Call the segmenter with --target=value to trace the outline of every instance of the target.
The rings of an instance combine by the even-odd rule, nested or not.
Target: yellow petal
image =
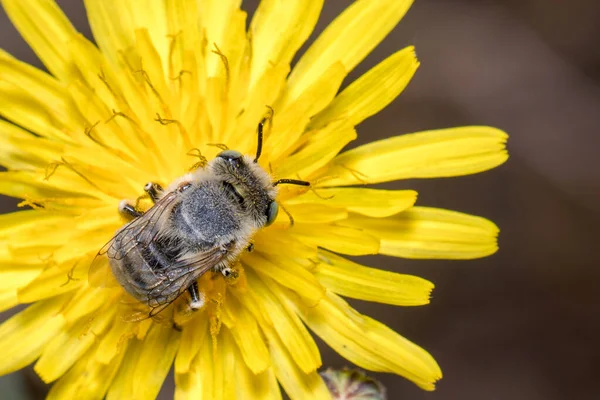
[[[264,304],[264,307],[273,323],[273,329],[275,329],[281,340],[300,369],[306,373],[316,370],[321,364],[321,360],[319,351],[314,341],[296,314],[291,311],[288,302],[282,302],[278,287],[279,285],[267,278],[259,278],[251,271],[247,271],[248,280],[251,287],[256,298]],[[263,329],[271,329],[268,327],[263,327]]]
[[[357,213],[372,217],[385,217],[396,214],[410,207],[415,203],[417,196],[417,192],[410,190],[398,190],[396,191],[360,188],[318,188],[286,201],[285,204],[302,204],[306,203],[328,205],[326,206],[344,208],[351,212]]]
[[[323,173],[324,179],[319,181],[320,186],[331,186],[376,183],[402,179],[460,176],[484,171],[499,165],[506,161],[508,157],[505,147],[507,135],[498,129],[482,126],[473,126],[422,132],[403,135],[370,143],[341,154],[332,161],[330,168]]]
[[[210,399],[219,400],[227,400],[236,398],[235,394],[238,386],[232,383],[230,378],[234,376],[236,360],[235,353],[235,346],[231,337],[227,329],[222,329],[218,337],[217,345],[213,360],[213,397]]]
[[[356,255],[377,254],[379,251],[379,239],[375,235],[360,228],[350,228],[348,223],[345,220],[337,222],[349,226],[342,226],[319,224],[295,224],[293,228],[289,230],[289,234],[304,243],[311,246],[320,247],[336,252],[349,255]]]
[[[290,177],[297,177],[306,178],[333,159],[348,143],[356,139],[357,135],[352,125],[346,120],[342,120],[333,122],[327,126],[313,133],[307,133],[307,139],[305,144],[297,151],[281,160],[277,165],[275,172],[276,175],[283,178]]]
[[[241,4],[241,0],[200,0],[198,8],[200,11],[200,30],[205,29],[207,42],[210,50],[214,49],[214,44],[221,48],[223,47],[227,33],[230,28],[230,24]],[[206,58],[208,76],[217,76],[218,70],[222,64],[221,58],[217,54],[209,53]]]
[[[419,277],[391,272],[363,266],[326,251],[319,251],[319,257],[320,263],[314,272],[316,278],[328,289],[342,296],[368,301],[403,306],[411,306],[429,304],[430,294],[434,286],[431,282]]]
[[[108,391],[107,399],[155,399],[171,366],[179,344],[179,333],[170,326],[165,326],[154,324],[143,341],[133,340],[113,384]]]
[[[17,292],[18,288],[25,286],[41,273],[41,268],[39,269],[26,270],[17,272],[10,272],[0,271],[0,312],[13,307],[18,304],[18,299]]]
[[[0,291],[8,291],[12,290],[16,291],[16,289],[27,284],[30,281],[40,274],[43,268],[42,266],[35,268],[26,269],[14,271],[5,270],[4,264],[0,273]]]
[[[114,362],[118,357],[118,355],[124,353],[127,348],[128,341],[137,333],[138,325],[140,324],[130,323],[126,323],[123,321],[117,320],[118,322],[114,323],[110,329],[101,340],[95,352],[94,356],[97,361],[103,364],[109,364]]]
[[[70,216],[62,213],[59,213],[43,209],[38,209],[36,210],[27,210],[4,214],[0,214],[0,237],[3,238],[9,237],[21,232],[33,229],[37,230],[41,225],[48,224],[58,224],[58,225],[69,220]]]
[[[323,0],[288,0],[284,1],[270,0],[261,1],[253,17],[249,30],[252,35],[253,48],[252,53],[252,71],[250,81],[251,88],[269,66],[269,64],[290,63],[295,53],[308,37],[314,28],[323,5]]]
[[[395,216],[383,219],[374,219],[356,216],[340,222],[345,225],[360,228],[381,239],[380,253],[398,257],[423,259],[470,259],[483,257],[494,253],[498,250],[497,241],[498,229],[495,224],[484,218],[447,210],[423,207],[414,207]]]
[[[224,133],[223,140],[227,143],[235,142],[235,149],[251,151],[256,148],[256,135],[247,135],[247,133],[256,131],[258,122],[265,116],[265,113],[268,109],[264,106],[273,104],[278,96],[289,72],[289,65],[281,63],[268,66],[253,88],[249,89],[246,95],[241,101],[240,106],[244,112],[236,117],[236,122],[229,125],[229,131]]]
[[[133,32],[134,28],[126,1],[112,0],[84,0],[89,23],[96,42],[102,51],[113,63],[117,63],[119,51],[127,49],[133,46],[134,38]]]
[[[326,125],[330,122],[342,118],[348,118],[353,126],[357,125],[367,118],[377,113],[394,100],[406,87],[416,71],[419,65],[414,52],[414,47],[410,46],[393,54],[352,83],[333,100],[330,105],[311,121],[310,127],[318,127]]]
[[[0,49],[0,76],[2,81],[9,83],[20,89],[18,93],[24,99],[28,98],[36,100],[40,107],[39,113],[43,110],[53,116],[53,120],[58,122],[68,131],[73,132],[82,128],[82,119],[63,85],[53,77],[46,73],[24,62],[18,60],[9,54]],[[51,133],[42,131],[38,133],[43,136],[47,136]],[[63,137],[66,132],[61,132],[61,137]]]
[[[212,340],[208,339],[202,342],[199,354],[195,359],[189,373],[185,374],[175,374],[175,381],[176,385],[175,392],[175,400],[213,399],[214,387],[214,380],[213,351]]]
[[[61,312],[63,315],[68,325],[71,325],[81,318],[88,315],[93,315],[102,306],[114,300],[110,295],[109,291],[91,287],[87,285],[83,285],[83,287],[73,296],[69,302]]]
[[[312,117],[326,107],[335,96],[347,72],[341,63],[337,62],[325,70],[312,85],[306,88],[297,98],[290,100],[280,98],[273,106],[274,111],[273,126],[264,143],[263,153],[266,158],[261,158],[261,162],[273,161],[274,165],[276,160],[289,153],[297,147],[296,142],[301,136]],[[332,126],[339,128],[339,123]]]
[[[288,235],[282,231],[278,231],[277,234],[270,233],[273,231],[267,229],[258,232],[254,239],[254,245],[256,250],[262,253],[285,256],[302,259],[313,259],[316,255],[316,247],[303,244],[290,235]]]
[[[50,341],[45,347],[39,359],[34,367],[36,372],[44,382],[49,383],[59,378],[87,352],[96,342],[96,337],[103,334],[109,323],[114,322],[114,311],[105,310],[96,314],[90,319],[84,319],[80,321],[74,326],[66,330],[64,329]]]
[[[59,143],[35,136],[13,124],[0,120],[0,147],[3,151],[0,155],[0,164],[10,169],[24,169],[45,168],[50,162],[59,158],[63,148],[63,146]]]
[[[0,351],[3,355],[3,361],[0,367],[0,374],[4,375],[22,368],[29,364],[38,358],[47,343],[60,332],[64,324],[64,318],[58,313],[65,302],[65,296],[58,296],[44,301],[38,302],[12,317],[0,325]]]
[[[60,80],[66,80],[70,74],[69,55],[64,50],[65,44],[77,33],[72,25],[54,1],[40,0],[33,0],[26,2],[18,0],[2,0],[2,5],[10,19],[50,72]]]
[[[251,291],[249,291],[247,287],[242,289],[236,286],[233,286],[230,291],[231,295],[250,312],[261,327],[271,327],[273,324],[266,308],[267,304],[261,300],[259,296],[257,296]]]
[[[103,364],[94,359],[93,352],[90,352],[81,359],[59,380],[52,386],[47,398],[49,400],[78,399],[100,400],[103,399],[117,372],[125,353],[123,350],[114,361],[109,364]]]
[[[332,22],[304,54],[294,68],[289,78],[287,97],[292,99],[296,98],[317,79],[321,76],[326,69],[335,62],[342,62],[347,72],[351,71],[390,32],[404,15],[412,4],[412,0],[359,0],[354,2],[340,15]]]
[[[241,400],[281,400],[281,392],[272,366],[260,373],[256,374],[243,362],[236,362],[236,367],[235,376],[237,377],[236,384],[236,399]],[[234,356],[239,360],[243,357],[239,347],[234,346]],[[239,346],[239,341],[235,341]],[[266,351],[268,355],[268,349]]]
[[[331,347],[343,357],[360,367],[372,371],[394,373],[405,377],[426,390],[433,390],[435,381],[441,378],[441,371],[433,358],[424,350],[396,333],[384,325],[366,316],[359,314],[340,298],[331,294],[316,307],[312,308],[301,307],[299,311],[303,319],[312,330]]]
[[[175,360],[175,374],[184,374],[190,371],[190,367],[194,359],[198,353],[204,341],[209,340],[207,335],[208,331],[208,325],[209,317],[203,314],[197,316],[184,327],[181,337],[181,344]]]
[[[259,374],[254,374],[250,369],[246,367],[244,363],[239,362],[235,364],[237,367],[236,376],[239,380],[237,383],[237,395],[236,399],[243,400],[282,400],[281,393],[277,380],[272,367]]]
[[[60,264],[51,266],[47,268],[38,276],[32,281],[24,287],[18,290],[18,298],[20,303],[29,303],[78,289],[85,283],[90,264],[94,256],[90,254],[80,258]]]
[[[285,346],[276,334],[267,334],[269,341],[270,352],[273,360],[273,368],[279,382],[289,396],[291,400],[306,400],[310,399],[321,400],[330,400],[331,396],[324,382],[316,371],[308,372],[303,372],[294,361],[289,352],[290,348]]]
[[[35,203],[46,201],[56,207],[68,205],[72,212],[72,207],[84,205],[94,207],[104,203],[93,195],[105,199],[112,199],[101,192],[91,190],[87,183],[79,182],[75,179],[78,184],[73,184],[73,180],[70,176],[70,172],[66,174],[71,179],[65,179],[65,177],[57,174],[48,180],[44,180],[44,173],[34,173],[27,171],[10,171],[6,172],[0,172],[0,193],[12,197],[30,199]]]
[[[269,256],[265,257],[255,253],[245,254],[243,261],[249,265],[264,278],[269,278],[294,291],[307,300],[309,304],[315,304],[324,296],[325,288],[315,279],[314,275],[288,257]]]
[[[255,318],[237,299],[229,297],[225,303],[225,307],[231,309],[231,312],[235,314],[235,326],[230,329],[233,338],[247,367],[255,374],[259,374],[265,371],[270,365],[269,353]]]
[[[34,97],[15,84],[0,79],[0,95],[3,100],[2,107],[0,107],[0,115],[18,125],[42,137],[65,143],[72,142],[71,133],[64,125],[57,115],[40,100]]]
[[[285,204],[285,212],[280,212],[274,223],[290,226],[292,224],[292,220],[299,223],[322,223],[324,224],[341,220],[346,219],[348,215],[347,211],[341,208],[335,208],[324,205],[316,204],[297,204],[291,205]]]
[[[124,7],[129,9],[129,14],[132,18],[132,23],[131,27],[135,29],[148,29],[149,37],[158,54],[164,63],[163,65],[164,71],[168,71],[169,49],[169,44],[172,39],[168,35],[168,27],[166,17],[167,15],[166,10],[165,1],[145,0],[137,0],[133,2],[127,1],[122,2]]]

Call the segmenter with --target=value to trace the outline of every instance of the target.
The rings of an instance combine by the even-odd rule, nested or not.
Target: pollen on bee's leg
[[[200,292],[197,299],[193,300],[189,303],[189,305],[192,311],[196,311],[202,308],[203,308],[206,303],[205,299],[205,295],[201,292]]]
[[[203,307],[206,303],[206,297],[204,293],[199,290],[197,281],[195,282],[187,289],[190,295],[190,299],[189,306],[192,311],[196,311]]]

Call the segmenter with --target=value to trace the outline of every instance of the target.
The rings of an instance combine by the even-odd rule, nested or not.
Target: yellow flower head
[[[353,2],[317,39],[291,68],[290,62],[314,29],[324,0],[263,0],[246,30],[246,13],[240,9],[240,0],[90,0],[84,1],[97,46],[78,33],[52,0],[0,0],[10,18],[50,72],[46,74],[0,51],[0,163],[9,170],[1,173],[0,194],[20,198],[31,209],[0,216],[0,310],[20,304],[32,304],[0,326],[1,374],[10,373],[31,363],[44,382],[53,382],[50,398],[146,399],[155,397],[174,363],[177,399],[281,398],[278,382],[292,399],[329,398],[327,388],[317,371],[322,361],[309,329],[349,361],[364,369],[401,375],[429,391],[442,374],[432,356],[377,321],[355,311],[339,296],[404,306],[427,304],[433,285],[421,278],[368,268],[339,256],[375,254],[411,258],[469,259],[495,253],[497,228],[485,219],[439,209],[415,207],[416,192],[369,189],[363,185],[409,178],[445,177],[476,173],[504,163],[506,134],[490,127],[467,127],[402,135],[341,152],[356,136],[355,126],[387,106],[405,87],[419,66],[412,46],[391,55],[339,93],[344,78],[383,39],[408,10],[411,0],[360,0]],[[154,316],[152,304],[133,299],[113,278],[106,256],[96,254],[128,220],[117,210],[124,199],[140,213],[154,209],[143,188],[148,181],[166,188],[191,169],[201,170],[226,146],[253,157],[257,151],[257,126],[264,121],[264,140],[259,165],[271,179],[295,179],[310,182],[310,186],[280,185],[276,201],[283,210],[271,225],[248,235],[255,249],[227,262],[233,273],[228,277],[212,268],[196,281],[203,306],[192,313],[187,280],[176,299]],[[182,260],[165,252],[166,264]]]

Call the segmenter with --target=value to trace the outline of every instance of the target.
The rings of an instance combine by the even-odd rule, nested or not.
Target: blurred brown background
[[[468,261],[415,261],[378,257],[362,261],[366,264],[422,276],[437,284],[431,306],[404,309],[353,301],[357,308],[387,323],[407,337],[429,350],[441,365],[445,376],[434,393],[423,392],[406,380],[390,375],[376,375],[388,388],[390,399],[516,399],[539,400],[600,398],[597,375],[600,358],[600,324],[598,319],[600,268],[598,223],[600,219],[600,66],[600,1],[594,0],[418,0],[404,20],[364,63],[351,73],[348,82],[402,46],[415,44],[422,66],[406,91],[389,108],[359,126],[359,143],[403,133],[460,125],[489,124],[508,131],[511,158],[506,165],[487,173],[460,178],[403,182],[392,187],[411,187],[420,191],[419,204],[447,208],[484,216],[496,222],[502,228],[499,253],[487,259]],[[0,398],[25,399],[43,397],[43,389],[28,372],[0,378]],[[0,46],[25,61],[40,64],[0,11]],[[81,0],[63,0],[59,3],[82,33],[90,34]],[[316,31],[321,29],[351,1],[328,0]],[[340,367],[348,364],[324,346],[324,365]],[[2,211],[12,210],[17,202],[2,198]],[[244,2],[249,12],[256,7],[257,0]],[[169,399],[173,389],[165,388],[161,395]]]

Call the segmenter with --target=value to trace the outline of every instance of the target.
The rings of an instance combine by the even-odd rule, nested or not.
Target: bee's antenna
[[[257,134],[258,132],[258,140],[256,156],[253,163],[257,163],[262,151],[263,135],[263,129],[265,120],[263,119],[258,125]]]
[[[310,186],[310,182],[306,181],[299,180],[293,179],[279,179],[273,183],[273,186],[276,186],[280,184],[290,184],[302,186]]]
[[[271,120],[273,116],[273,110],[270,106],[266,106],[269,110],[268,114],[259,122],[257,130],[258,137],[257,150],[256,156],[253,163],[257,163],[260,156],[262,152],[263,138],[263,130],[266,123],[266,122]]]

